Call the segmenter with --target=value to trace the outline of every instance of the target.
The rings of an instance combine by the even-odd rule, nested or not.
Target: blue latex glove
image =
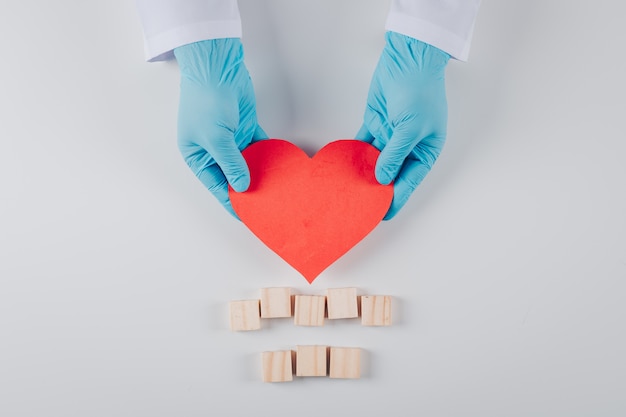
[[[407,201],[412,193],[430,171],[441,151],[445,141],[447,129],[447,105],[444,75],[446,66],[450,58],[448,54],[432,46],[412,38],[393,32],[387,32],[385,46],[373,75],[368,96],[363,125],[355,138],[370,143],[382,152],[376,163],[375,175],[380,184],[388,184],[394,180],[394,198],[384,219],[388,220],[394,217]]]
[[[228,183],[238,192],[246,191],[250,183],[249,171],[241,151],[253,141],[268,138],[257,122],[256,103],[252,82],[244,61],[243,46],[239,38],[229,38],[202,41],[178,47],[174,51],[181,73],[179,112],[178,117],[178,146],[186,162],[196,176],[233,216],[237,217],[232,208],[228,194]]]

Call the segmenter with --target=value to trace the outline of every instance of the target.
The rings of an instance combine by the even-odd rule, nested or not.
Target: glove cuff
[[[214,85],[223,81],[237,66],[242,64],[244,60],[243,47],[240,38],[224,38],[220,39],[205,40],[181,46],[174,49],[174,54],[178,63],[182,76],[202,85]]]

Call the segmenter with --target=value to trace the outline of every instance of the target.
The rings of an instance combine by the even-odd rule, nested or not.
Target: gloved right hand
[[[386,43],[373,76],[368,96],[363,125],[355,138],[370,143],[381,151],[376,164],[375,175],[380,184],[388,184],[394,180],[394,198],[384,220],[392,219],[408,200],[412,193],[430,171],[441,152],[446,139],[448,110],[445,89],[445,69],[450,57],[447,53],[433,46],[399,33],[388,31],[385,35]]]
[[[187,164],[196,176],[232,215],[236,217],[228,196],[228,183],[237,192],[246,191],[250,183],[250,177],[247,165],[240,152],[252,142],[268,138],[257,122],[256,102],[251,78],[244,63],[243,46],[239,38],[227,38],[202,41],[178,47],[173,50],[179,66],[181,75],[178,123],[178,147]]]

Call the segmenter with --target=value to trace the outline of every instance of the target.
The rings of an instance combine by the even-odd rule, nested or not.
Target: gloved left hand
[[[244,61],[243,48],[239,38],[228,38],[202,41],[178,47],[174,51],[181,73],[178,125],[178,146],[187,164],[198,178],[232,215],[236,217],[228,196],[228,183],[236,192],[242,192],[248,189],[250,181],[249,169],[240,151],[254,141],[268,138],[257,122],[256,103],[252,82]]]
[[[445,142],[447,130],[447,102],[445,92],[444,72],[449,59],[448,54],[430,45],[410,37],[393,32],[386,32],[386,43],[371,81],[364,118],[364,123],[355,138],[370,143],[381,151],[376,163],[375,174],[378,181],[382,184],[388,184],[394,180],[394,198],[384,220],[388,220],[395,216],[431,169],[439,155]]]

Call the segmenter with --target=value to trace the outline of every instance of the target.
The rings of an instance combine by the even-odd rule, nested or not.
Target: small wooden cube
[[[295,295],[294,324],[302,326],[323,326],[324,322],[326,300],[326,296],[308,295]]]
[[[261,289],[261,297],[260,301],[261,307],[261,318],[275,318],[292,317],[291,292],[290,288],[282,288],[265,288]]]
[[[361,350],[356,348],[330,347],[330,357],[329,378],[337,378],[356,379],[360,378],[360,354]]]
[[[369,296],[361,296],[361,321],[363,326],[387,326],[391,325],[391,296],[377,295],[372,296],[368,295]]]
[[[262,353],[263,382],[286,382],[293,380],[292,350],[287,350],[285,351],[268,351]]]
[[[356,288],[335,288],[327,290],[327,297],[328,319],[334,319],[353,318],[358,317],[358,313],[357,292]]]
[[[259,300],[240,300],[238,301],[232,301],[229,303],[230,317],[230,328],[234,331],[244,331],[257,330],[261,328],[260,317]]]
[[[327,375],[327,346],[297,346],[296,355],[296,376],[308,377],[323,376]]]

